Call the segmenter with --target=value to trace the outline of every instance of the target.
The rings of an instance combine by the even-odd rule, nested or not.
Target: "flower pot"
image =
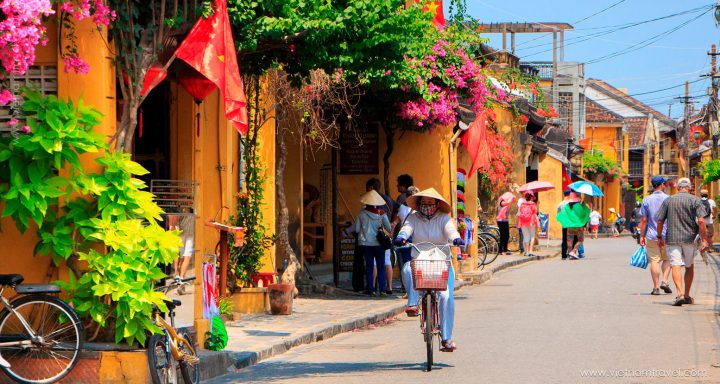
[[[273,284],[268,285],[269,298],[270,304],[271,314],[276,315],[289,315],[292,313],[293,291],[293,287],[291,284],[281,283]]]

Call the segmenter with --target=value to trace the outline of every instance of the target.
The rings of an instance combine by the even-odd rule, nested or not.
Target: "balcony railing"
[[[535,72],[538,77],[543,80],[548,80],[553,79],[553,62],[521,62],[520,65],[521,70],[526,73]]]
[[[662,162],[664,163],[660,163],[660,174],[663,175],[677,175],[679,171],[679,167],[678,163],[674,162]]]
[[[635,176],[642,177],[642,176],[644,172],[644,167],[643,162],[638,162],[632,161],[634,162],[629,162],[629,175],[631,176]]]

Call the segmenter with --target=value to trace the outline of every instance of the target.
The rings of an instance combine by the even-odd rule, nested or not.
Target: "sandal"
[[[417,306],[407,306],[405,310],[406,315],[409,317],[415,317],[419,316],[419,311]]]
[[[457,349],[457,345],[453,342],[449,340],[447,341],[442,341],[440,351],[443,352],[452,352]]]

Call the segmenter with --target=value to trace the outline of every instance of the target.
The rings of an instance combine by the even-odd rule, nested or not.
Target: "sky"
[[[710,72],[710,58],[707,53],[713,43],[720,45],[720,28],[716,27],[713,11],[706,11],[714,4],[714,0],[544,0],[467,0],[468,14],[484,23],[499,22],[560,22],[572,24],[575,30],[565,32],[565,61],[586,62],[585,77],[603,80],[618,88],[627,88],[630,95],[645,93],[635,97],[666,115],[672,107],[672,117],[677,118],[682,114],[683,106],[675,97],[684,96],[684,81],[690,81],[690,94],[697,97],[698,109],[706,100],[706,91],[711,81],[699,77]],[[523,61],[552,61],[552,34],[516,34],[516,54]],[[502,39],[500,34],[487,34],[491,46],[502,49]],[[663,19],[632,26],[627,25],[658,18]],[[510,50],[510,38],[508,34],[507,45]],[[450,1],[445,0],[445,8],[449,6]],[[629,52],[616,55],[621,51]]]

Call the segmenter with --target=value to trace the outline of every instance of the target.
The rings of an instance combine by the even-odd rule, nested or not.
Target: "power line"
[[[615,7],[616,6],[621,4],[625,2],[627,0],[621,0],[617,2],[595,13],[580,20],[574,22],[571,24],[578,24],[591,18],[605,12],[606,11]]]

